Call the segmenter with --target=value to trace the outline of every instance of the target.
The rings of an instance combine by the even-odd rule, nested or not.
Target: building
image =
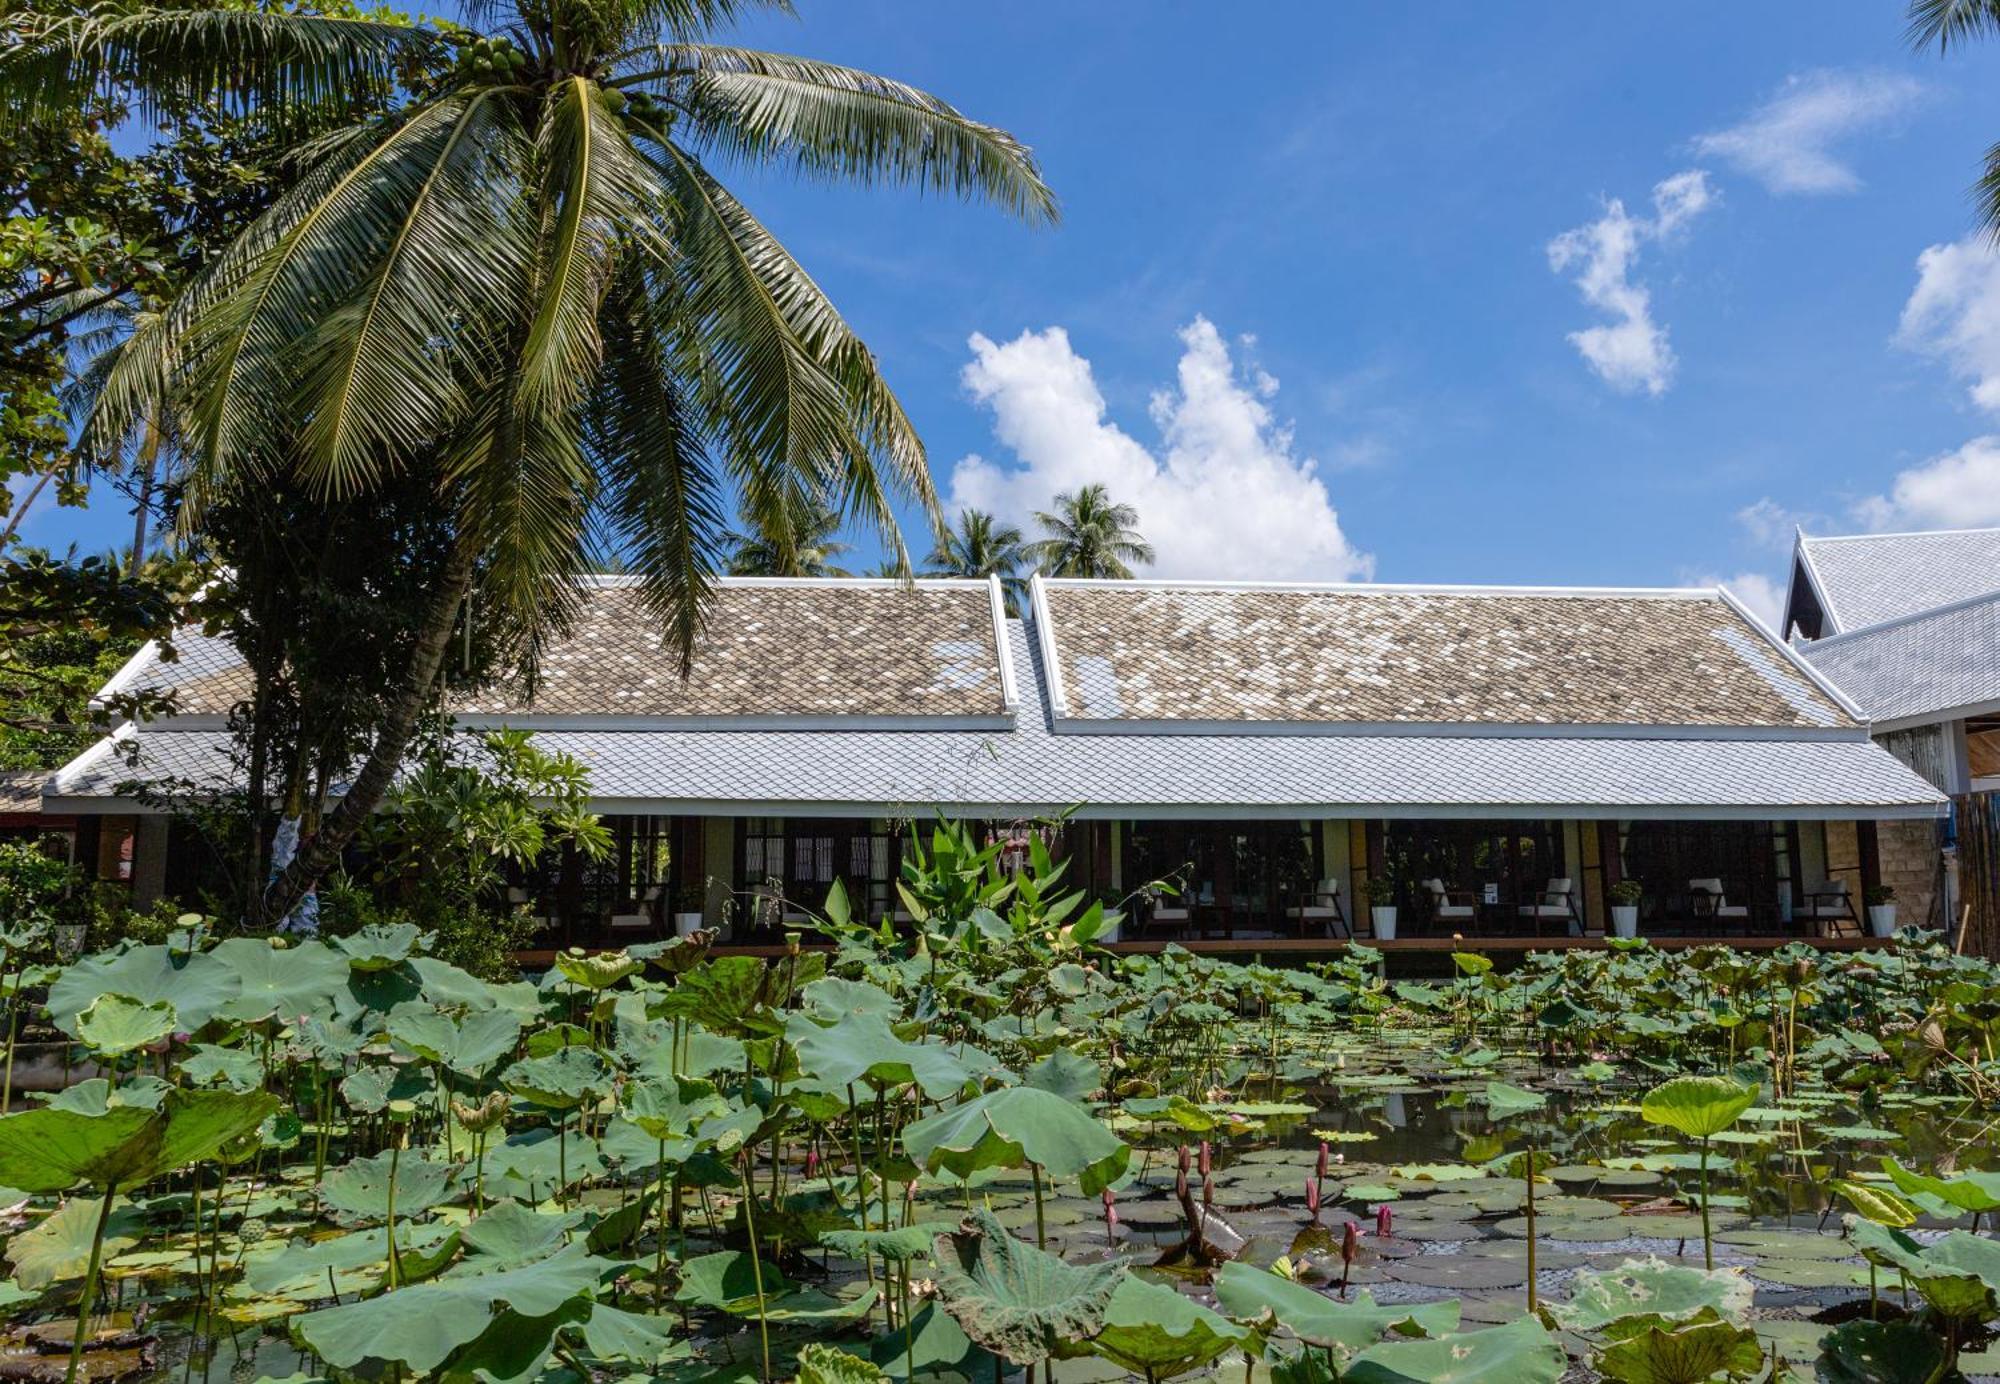
[[[1902,897],[1919,900],[1922,916],[1937,925],[1967,924],[1970,944],[1987,954],[2000,954],[2000,825],[1996,825],[1993,794],[2000,786],[2000,529],[1816,537],[1797,533],[1783,631],[1808,661],[1853,700],[1867,717],[1878,742],[1952,799],[1953,809],[1926,858],[1907,853],[1887,863],[1885,876]]]
[[[1613,883],[1641,882],[1644,933],[1784,936],[1858,930],[1853,907],[1906,837],[1930,841],[1947,803],[1938,790],[1872,740],[1865,720],[1834,684],[1719,590],[1627,590],[1033,580],[1025,620],[1008,619],[997,581],[723,580],[690,678],[683,682],[626,579],[592,580],[576,627],[547,657],[534,696],[498,686],[451,707],[463,733],[512,725],[583,761],[618,843],[611,861],[553,860],[517,882],[517,896],[548,917],[552,943],[634,939],[677,924],[728,924],[739,941],[818,904],[835,878],[876,917],[898,911],[894,883],[909,824],[939,812],[989,823],[996,834],[1048,830],[1082,888],[1131,907],[1133,932],[1249,937],[1339,933],[1331,897],[1365,937],[1369,881],[1386,881],[1405,937],[1431,932],[1563,938],[1603,931]],[[147,807],[132,785],[152,777],[221,786],[231,770],[228,714],[248,683],[229,646],[190,633],[172,664],[143,649],[115,681],[176,691],[174,715],[121,730],[48,780],[44,809],[94,821],[100,839],[127,839],[139,897],[175,889],[182,828]],[[1844,891],[1839,922],[1803,915],[1830,887]],[[1185,884],[1178,899],[1134,899],[1134,890],[1165,876]],[[1065,812],[1060,829],[1026,824]]]

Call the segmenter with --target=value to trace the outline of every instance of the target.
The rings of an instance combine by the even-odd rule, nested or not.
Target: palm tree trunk
[[[476,543],[461,532],[442,573],[431,606],[418,628],[404,685],[387,710],[368,755],[343,796],[310,839],[302,841],[291,862],[270,882],[252,911],[251,924],[268,927],[285,917],[339,860],[341,853],[385,796],[421,716],[428,705],[450,643],[458,611],[470,589],[475,567]]]

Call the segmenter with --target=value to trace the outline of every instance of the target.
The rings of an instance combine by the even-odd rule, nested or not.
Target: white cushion
[[[1157,920],[1186,920],[1190,915],[1190,910],[1185,907],[1169,907],[1163,906],[1154,908],[1152,916]]]
[[[1422,887],[1435,894],[1444,894],[1446,890],[1442,880],[1438,878],[1430,878],[1422,881]]]
[[[1475,916],[1476,911],[1471,905],[1441,904],[1436,908],[1436,913],[1439,918],[1470,918]]]
[[[1321,896],[1336,896],[1340,893],[1339,884],[1336,879],[1329,878],[1318,880],[1315,893]]]
[[[1846,880],[1830,880],[1808,892],[1823,894],[1838,894],[1844,896],[1847,892],[1848,885]]]
[[[1301,905],[1291,910],[1294,916],[1310,919],[1319,918],[1332,918],[1338,916],[1338,910],[1331,907],[1318,905]]]
[[[655,924],[651,916],[646,914],[622,914],[612,916],[609,920],[609,926],[615,930],[651,928]]]
[[[1747,918],[1749,914],[1748,906],[1738,905],[1719,904],[1713,911],[1712,916],[1722,918]]]
[[[1689,880],[1689,888],[1691,892],[1705,892],[1717,895],[1723,894],[1723,886],[1720,878],[1702,878]]]
[[[1544,892],[1551,895],[1561,895],[1566,896],[1572,892],[1572,881],[1569,877],[1550,878]]]
[[[1517,909],[1518,916],[1529,917],[1556,918],[1566,919],[1571,916],[1570,910],[1566,905],[1545,903],[1533,905],[1523,905]]]

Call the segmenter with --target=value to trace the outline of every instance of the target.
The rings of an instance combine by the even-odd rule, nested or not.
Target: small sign
[[[1499,901],[1499,887],[1497,883],[1488,882],[1482,885],[1482,894],[1483,902],[1488,905],[1496,905]]]

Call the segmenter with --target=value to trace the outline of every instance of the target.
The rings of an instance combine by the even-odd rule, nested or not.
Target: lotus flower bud
[[[1115,1195],[1110,1188],[1106,1186],[1101,1195],[1104,1212],[1104,1220],[1108,1231],[1114,1229],[1120,1221],[1115,1206]]]
[[[1205,1140],[1200,1142],[1198,1163],[1200,1173],[1204,1179],[1208,1178],[1212,1170],[1212,1152],[1210,1143]]]
[[[1376,1218],[1376,1233],[1379,1238],[1387,1238],[1391,1237],[1392,1217],[1392,1210],[1388,1204],[1383,1204],[1377,1207]]]
[[[1215,1186],[1212,1175],[1203,1175],[1203,1203],[1205,1207],[1213,1205]]]
[[[1344,1265],[1351,1265],[1359,1250],[1359,1237],[1354,1221],[1345,1222],[1340,1252],[1340,1256]]]
[[[1183,1175],[1190,1170],[1191,1164],[1190,1152],[1184,1145],[1177,1148],[1176,1153],[1177,1168]]]
[[[1320,1216],[1321,1202],[1321,1193],[1317,1180],[1309,1177],[1305,1183],[1305,1198],[1308,1210],[1313,1221],[1317,1222]]]
[[[816,1147],[812,1147],[807,1150],[805,1165],[805,1175],[809,1180],[816,1172],[820,1163],[820,1156]]]
[[[1330,1151],[1329,1144],[1323,1140],[1319,1142],[1315,1170],[1315,1181],[1322,1181],[1327,1177]]]

